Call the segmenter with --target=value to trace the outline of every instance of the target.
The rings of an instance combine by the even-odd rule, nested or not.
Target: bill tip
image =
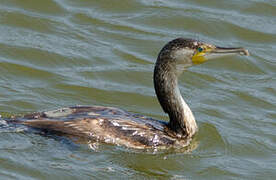
[[[242,49],[244,50],[239,53],[242,55],[249,56],[250,55],[248,50],[246,49]]]

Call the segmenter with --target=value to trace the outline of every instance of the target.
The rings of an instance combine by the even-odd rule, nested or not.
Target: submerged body
[[[89,107],[81,106],[66,108],[60,110],[26,115],[22,118],[16,121],[22,124],[49,132],[53,132],[62,135],[84,138],[96,142],[101,142],[124,146],[138,149],[153,148],[160,148],[162,149],[171,147],[178,148],[186,147],[190,142],[193,136],[197,131],[197,125],[192,112],[182,97],[178,87],[178,77],[184,70],[193,65],[200,64],[212,58],[219,57],[227,55],[236,54],[248,55],[248,51],[242,48],[225,48],[217,47],[213,45],[190,39],[178,38],[166,44],[159,53],[155,66],[154,73],[154,86],[157,97],[162,108],[168,114],[170,121],[168,122],[160,121],[145,117],[141,115],[132,114],[122,110],[115,108],[96,106]]]
[[[58,110],[39,113],[27,114],[21,119],[23,124],[46,131],[50,133],[55,133],[61,135],[73,136],[94,142],[100,142],[109,143],[121,146],[125,146],[138,149],[155,148],[162,149],[172,147],[179,148],[187,146],[192,138],[176,138],[174,132],[169,129],[166,122],[156,120],[140,115],[127,112],[117,108],[98,106],[77,106],[75,107],[64,108]]]

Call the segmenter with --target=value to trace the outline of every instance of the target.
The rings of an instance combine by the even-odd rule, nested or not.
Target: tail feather
[[[76,126],[78,125],[69,121],[65,121],[47,120],[28,120],[21,123],[22,124],[26,126],[42,130],[49,132],[50,131],[56,133],[54,134],[73,135],[81,137],[87,137],[87,132],[84,130],[82,130]]]
[[[26,125],[26,126],[39,129],[44,130],[57,131],[67,133],[63,131],[67,131],[66,130],[64,121],[60,121],[46,120],[28,120],[26,121],[21,122],[21,124]]]
[[[22,121],[21,124],[32,127],[37,128],[46,129],[50,129],[54,128],[54,129],[58,126],[62,126],[63,123],[64,125],[63,121],[59,121],[45,120],[29,120],[25,121]]]

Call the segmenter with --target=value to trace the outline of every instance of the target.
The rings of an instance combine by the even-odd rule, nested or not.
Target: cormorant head
[[[210,44],[195,40],[191,39],[178,38],[173,40],[166,44],[160,52],[158,57],[157,64],[167,63],[174,64],[176,65],[176,69],[178,74],[182,72],[185,69],[193,65],[201,64],[202,63],[207,61],[207,60],[225,56],[238,54],[243,55],[249,55],[249,51],[243,48],[228,48],[220,47]]]

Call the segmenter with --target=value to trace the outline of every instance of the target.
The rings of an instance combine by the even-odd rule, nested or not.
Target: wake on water
[[[17,133],[26,131],[28,129],[27,127],[16,123],[12,123],[13,120],[5,119],[2,118],[0,114],[0,133],[13,132]]]

